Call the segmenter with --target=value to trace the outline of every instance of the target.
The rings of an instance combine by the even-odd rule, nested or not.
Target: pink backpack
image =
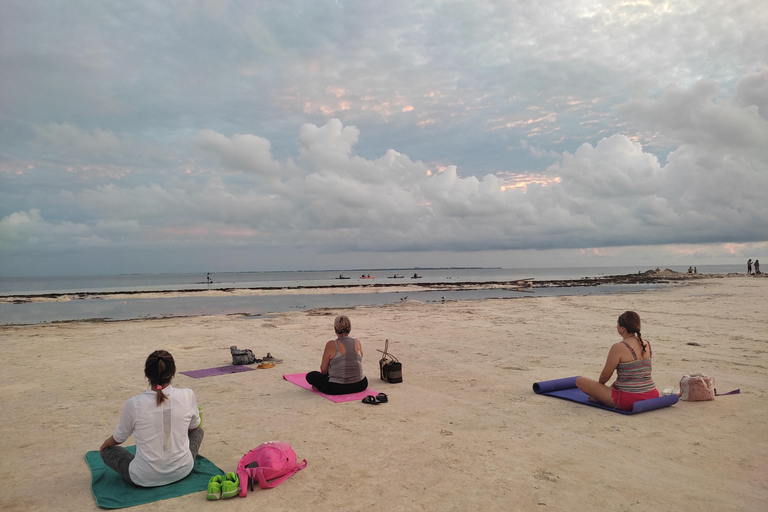
[[[240,483],[239,497],[247,496],[248,489],[252,490],[257,482],[262,489],[266,489],[275,487],[300,470],[305,468],[307,464],[305,458],[299,465],[295,451],[286,443],[275,441],[271,441],[262,444],[248,452],[238,463],[237,473]]]

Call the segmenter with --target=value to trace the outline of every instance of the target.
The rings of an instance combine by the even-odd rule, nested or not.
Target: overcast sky
[[[456,265],[517,267],[737,263],[768,256],[768,3],[764,0],[584,1],[219,1],[3,0],[0,4],[0,275],[27,275],[367,268]]]

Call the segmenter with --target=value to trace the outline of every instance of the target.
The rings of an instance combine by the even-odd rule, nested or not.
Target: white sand
[[[84,457],[114,431],[124,399],[145,389],[143,362],[151,351],[162,347],[173,353],[180,371],[230,364],[230,344],[286,359],[274,369],[199,379],[177,376],[174,385],[193,389],[205,411],[205,438],[200,452],[226,471],[234,470],[240,456],[263,441],[288,441],[309,466],[277,488],[218,503],[206,503],[204,492],[138,507],[131,510],[297,510],[301,511],[376,510],[699,511],[764,510],[768,497],[768,374],[767,280],[744,277],[705,279],[665,289],[624,295],[534,298],[427,304],[410,301],[389,306],[280,314],[272,318],[249,319],[223,316],[0,328],[3,340],[0,379],[0,471],[4,491],[0,510],[97,510]],[[611,343],[616,342],[616,317],[627,308],[638,311],[643,321],[643,336],[654,345],[654,378],[659,389],[676,386],[682,373],[701,370],[716,377],[719,392],[741,388],[741,394],[698,403],[681,402],[669,408],[630,417],[533,394],[532,382],[582,374],[597,377]],[[365,352],[364,366],[373,387],[390,395],[390,402],[376,407],[357,402],[334,404],[284,381],[280,375],[317,369],[324,343],[332,337],[333,315],[348,313]],[[404,367],[404,383],[391,386],[378,380],[378,358],[386,337]]]

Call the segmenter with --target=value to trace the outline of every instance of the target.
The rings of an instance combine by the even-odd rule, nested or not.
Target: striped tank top
[[[635,359],[634,361],[626,362],[620,362],[616,367],[617,377],[614,385],[618,390],[632,393],[641,393],[651,391],[656,388],[651,376],[652,368],[651,358],[638,360],[634,351],[625,341],[625,344],[630,350]]]

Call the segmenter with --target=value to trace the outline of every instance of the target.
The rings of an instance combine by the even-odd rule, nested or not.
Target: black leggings
[[[361,381],[354,383],[344,384],[329,382],[329,375],[316,371],[311,371],[306,376],[306,381],[321,392],[330,395],[339,395],[355,393],[366,390],[369,385],[366,376]]]
[[[102,449],[100,455],[106,466],[110,467],[123,477],[127,482],[134,483],[130,478],[129,467],[135,456],[135,455],[121,446],[113,446]],[[188,432],[189,437],[190,451],[194,460],[197,456],[204,436],[204,432],[202,428],[197,428],[196,430]]]

